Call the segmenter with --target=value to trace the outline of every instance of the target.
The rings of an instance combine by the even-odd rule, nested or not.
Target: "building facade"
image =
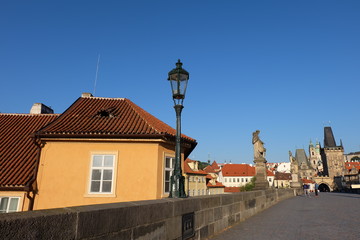
[[[246,185],[248,183],[250,183],[252,178],[256,175],[255,168],[256,167],[251,166],[248,164],[225,164],[221,170],[222,179],[223,181],[222,183],[225,187],[230,188],[235,188],[233,187],[239,188]],[[269,183],[269,187],[273,186],[274,178],[275,176],[271,171],[267,170],[267,180]]]
[[[209,175],[204,171],[198,168],[198,161],[195,161],[188,158],[188,159],[185,160],[184,165],[185,187],[185,191],[188,195],[189,196],[193,196],[208,195],[207,182],[206,176]]]
[[[46,122],[33,126],[25,135],[33,134],[30,140],[31,151],[25,155],[32,159],[25,160],[19,156],[16,163],[19,167],[13,168],[13,162],[6,159],[0,159],[6,162],[6,168],[1,168],[1,176],[8,176],[5,180],[1,178],[0,193],[2,205],[6,203],[8,211],[14,211],[14,205],[18,203],[17,211],[43,209],[116,202],[158,199],[169,196],[170,178],[173,172],[175,163],[175,146],[176,130],[156,118],[126,98],[104,98],[94,97],[90,94],[83,94],[62,115],[55,115]],[[196,140],[182,134],[182,159],[186,158],[196,146]],[[13,150],[10,145],[2,149],[11,156]],[[16,149],[21,150],[22,142],[17,142]],[[27,126],[19,122],[18,130]],[[27,163],[25,170],[20,167]],[[7,135],[15,134],[8,131]],[[9,176],[19,176],[14,179]],[[182,168],[185,166],[181,161]]]

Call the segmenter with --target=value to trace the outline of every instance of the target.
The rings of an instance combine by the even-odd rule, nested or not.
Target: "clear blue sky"
[[[52,107],[56,113],[61,113],[68,107],[84,92],[94,92],[94,84],[98,54],[101,55],[95,96],[128,98],[158,118],[175,128],[175,115],[167,75],[179,57],[183,63],[183,67],[191,73],[182,116],[182,132],[198,140],[198,145],[191,155],[193,159],[207,161],[209,154],[211,160],[251,163],[253,159],[252,132],[258,129],[267,149],[267,162],[288,161],[288,151],[307,147],[310,139],[323,143],[323,127],[331,123],[337,143],[342,139],[346,153],[360,150],[359,80],[360,76],[360,1],[355,0],[343,1],[324,0],[312,1],[267,0],[261,1],[208,1],[88,1],[17,1],[3,0],[0,4],[0,113],[28,113],[33,103],[41,102]]]

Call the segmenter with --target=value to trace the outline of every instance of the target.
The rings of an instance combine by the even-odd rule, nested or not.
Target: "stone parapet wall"
[[[0,239],[62,239],[90,239],[94,240],[107,239],[147,239],[182,239],[182,215],[194,212],[194,235],[191,239],[204,239],[248,218],[280,201],[297,195],[300,189],[270,189],[239,193],[193,197],[182,199],[167,199],[131,202],[94,205],[16,213],[0,214]]]

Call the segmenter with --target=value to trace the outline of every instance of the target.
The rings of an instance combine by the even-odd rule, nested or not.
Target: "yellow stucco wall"
[[[207,195],[206,176],[207,175],[185,174],[185,191],[188,196],[194,196]]]
[[[28,209],[29,204],[29,200],[26,196],[26,192],[20,191],[1,191],[0,193],[0,197],[18,197],[19,199],[17,211],[27,211]]]
[[[48,141],[42,150],[37,180],[39,191],[35,199],[34,209],[42,209],[93,204],[140,200],[157,199],[164,197],[163,191],[164,165],[164,159],[165,155],[174,156],[174,152],[171,147],[163,143],[157,142],[137,142],[131,141],[127,142],[71,141]],[[116,163],[114,179],[115,187],[113,194],[102,195],[89,194],[90,171],[91,159],[92,154],[115,154]]]

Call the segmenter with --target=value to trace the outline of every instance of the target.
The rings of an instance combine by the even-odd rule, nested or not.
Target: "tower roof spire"
[[[324,127],[324,147],[336,147],[336,143],[335,140],[331,127]]]

